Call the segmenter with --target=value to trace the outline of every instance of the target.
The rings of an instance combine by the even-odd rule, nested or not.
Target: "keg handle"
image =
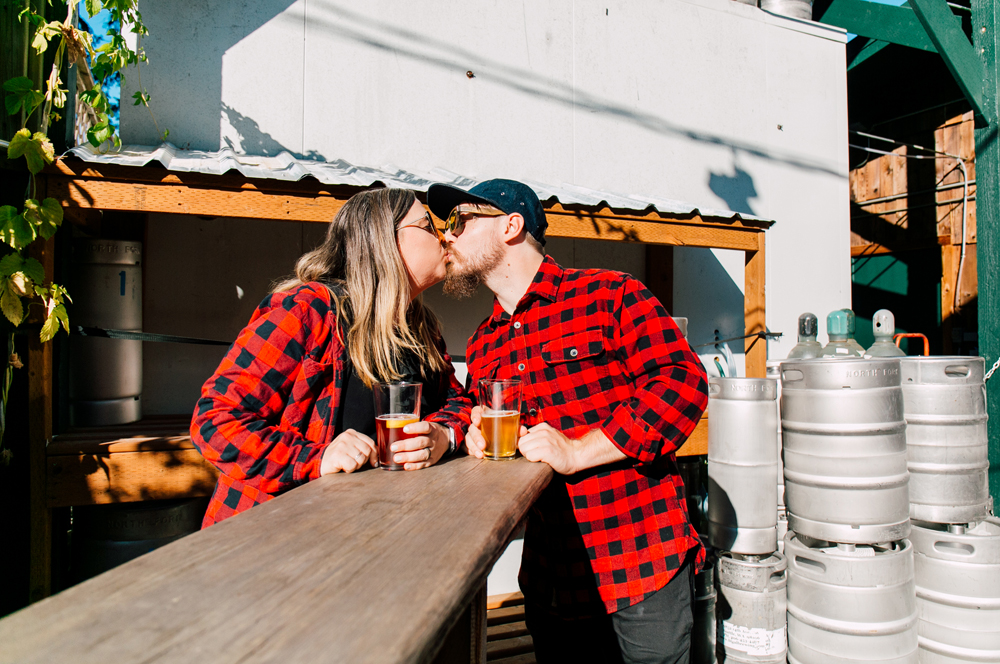
[[[944,372],[946,376],[950,377],[965,378],[969,376],[971,371],[969,365],[950,365],[945,367]]]
[[[804,377],[804,373],[798,370],[790,369],[788,370],[781,370],[781,377],[782,383],[787,383],[801,381]]]
[[[825,574],[827,570],[826,565],[819,561],[805,557],[796,555],[793,559],[795,564],[800,567],[811,568],[813,572],[818,570],[821,574]]]
[[[975,555],[975,547],[971,544],[959,542],[941,541],[935,541],[933,546],[936,551],[946,555],[955,555],[965,557]]]

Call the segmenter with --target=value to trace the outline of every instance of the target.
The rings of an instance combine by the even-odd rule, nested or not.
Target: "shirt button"
[[[518,370],[522,372],[525,368],[525,364],[521,363],[518,366]]]
[[[519,322],[515,322],[512,326],[516,329],[520,329],[521,327],[521,323]]]
[[[571,349],[569,354],[570,354],[571,357],[575,357],[579,354],[578,353],[577,349],[573,348],[574,349]]]
[[[536,417],[537,415],[537,411],[535,408],[531,408],[528,413],[530,417]]]

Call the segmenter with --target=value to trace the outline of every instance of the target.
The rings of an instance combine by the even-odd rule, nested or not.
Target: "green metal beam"
[[[833,0],[827,9],[818,20],[823,23],[843,28],[851,33],[877,40],[910,47],[936,53],[936,48],[911,8],[904,6],[899,7],[860,0]]]
[[[972,0],[972,29],[975,54],[979,56],[984,69],[983,88],[983,101],[991,121],[987,126],[979,122],[975,132],[977,193],[977,250],[979,341],[979,354],[986,358],[987,371],[1000,356],[1000,140],[996,118],[1000,116],[1000,81],[998,77],[998,56],[1000,52],[1000,34],[996,31],[1000,23],[1000,4],[995,0]],[[996,511],[1000,512],[1000,369],[987,383],[989,481]]]
[[[867,39],[867,43],[858,51],[855,54],[850,60],[847,67],[848,72],[858,66],[871,57],[890,45],[888,42],[877,40]]]
[[[977,114],[990,120],[994,117],[986,113],[983,101],[983,64],[962,29],[961,20],[952,13],[945,0],[908,0],[913,12],[923,27],[957,83]]]

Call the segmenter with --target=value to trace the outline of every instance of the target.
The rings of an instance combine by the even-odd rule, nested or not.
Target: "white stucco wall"
[[[492,2],[479,1],[373,0],[363,3],[334,0],[266,0],[238,5],[201,0],[145,1],[141,10],[151,33],[142,41],[151,61],[141,72],[158,122],[176,145],[210,150],[229,145],[251,154],[274,154],[284,149],[301,156],[423,171],[439,168],[476,178],[508,177],[673,198],[704,206],[749,212],[778,222],[767,234],[767,324],[787,336],[770,344],[770,357],[783,357],[794,343],[796,317],[807,309],[820,315],[850,304],[845,38],[841,30],[772,15],[732,0]],[[674,314],[690,318],[692,344],[742,333],[743,256],[729,252],[679,248],[675,256]],[[146,109],[124,105],[121,134],[125,143],[156,144],[157,137]],[[455,319],[445,306],[442,318],[450,329],[472,329],[468,307]],[[139,78],[129,73],[122,94],[128,100]]]

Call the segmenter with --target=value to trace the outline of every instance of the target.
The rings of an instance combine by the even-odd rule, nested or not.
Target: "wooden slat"
[[[707,454],[708,446],[708,419],[707,416],[701,419],[689,438],[676,452],[676,456],[694,456]]]
[[[496,641],[487,642],[487,657],[488,661],[496,661],[500,659],[533,652],[533,641],[530,635]]]
[[[170,544],[0,621],[0,662],[32,663],[70,661],[82,664],[116,661],[196,662],[431,662],[445,635],[471,601],[531,505],[552,476],[549,466],[520,460],[501,463],[458,457],[417,472],[388,472],[376,469],[322,477],[238,516]]]
[[[489,609],[487,615],[488,627],[520,621],[524,619],[524,608],[522,604],[517,606],[505,607],[494,609]]]
[[[489,659],[488,661],[498,664],[536,664],[536,659],[533,651],[524,654],[494,659]]]
[[[523,594],[518,591],[513,593],[509,593],[489,596],[487,599],[487,609],[490,610],[513,606],[523,605],[524,601]]]
[[[206,496],[212,494],[218,475],[216,468],[206,461],[196,449],[179,449],[101,454],[61,455],[47,457],[48,477],[46,499],[48,507],[71,506]]]
[[[525,622],[523,620],[494,626],[490,628],[486,639],[491,642],[494,641],[525,636],[529,634]]]

